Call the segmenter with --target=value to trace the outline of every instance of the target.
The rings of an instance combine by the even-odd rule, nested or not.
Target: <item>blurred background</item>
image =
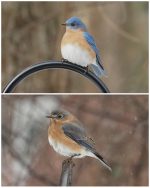
[[[16,186],[22,185],[30,186],[53,186],[58,185],[61,172],[61,166],[62,162],[65,158],[56,153],[48,143],[47,132],[49,124],[49,120],[45,118],[54,108],[63,108],[73,113],[83,123],[91,137],[93,137],[96,143],[96,148],[104,158],[112,166],[112,174],[95,159],[88,157],[74,160],[75,164],[73,175],[73,186],[148,186],[148,96],[133,96],[135,95],[127,96],[87,96],[89,95],[81,96],[68,95],[58,96],[31,96],[3,95],[2,98],[2,186],[9,186],[11,185]]]
[[[101,54],[102,61],[108,75],[108,78],[103,78],[103,80],[109,88],[111,92],[120,92],[144,93],[148,92],[148,2],[2,2],[2,88],[15,76],[28,66],[36,63],[48,60],[61,60],[60,45],[61,39],[66,29],[60,25],[71,16],[79,16],[86,24],[89,31],[94,37]],[[100,91],[86,79],[75,73],[60,69],[61,70],[50,70],[37,73],[24,81],[16,88],[15,92],[82,92],[98,92]]]

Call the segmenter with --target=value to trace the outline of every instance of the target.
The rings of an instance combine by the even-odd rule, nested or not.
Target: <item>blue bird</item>
[[[48,137],[49,143],[53,148],[55,151],[61,155],[66,156],[72,158],[82,158],[88,156],[99,160],[108,170],[112,171],[111,167],[107,163],[104,159],[97,151],[95,148],[95,144],[93,140],[94,139],[91,139],[87,133],[85,128],[79,120],[74,115],[67,111],[61,110],[55,110],[48,116],[46,117],[50,119],[50,125],[48,131]]]
[[[71,17],[71,18],[67,20],[64,24],[61,24],[66,26],[66,31],[62,39],[61,44],[61,49],[62,57],[70,62],[77,64],[83,67],[86,67],[91,71],[98,77],[100,77],[104,75],[106,76],[106,74],[103,66],[101,61],[99,51],[97,47],[93,37],[88,33],[86,25],[77,17]]]

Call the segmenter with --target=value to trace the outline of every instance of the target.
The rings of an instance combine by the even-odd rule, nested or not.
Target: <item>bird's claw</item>
[[[88,65],[87,67],[81,67],[84,68],[84,74],[87,74],[89,71]]]
[[[73,155],[65,160],[64,159],[64,163],[70,163],[74,157],[81,155],[79,154],[75,154]]]
[[[69,61],[66,59],[62,58],[61,61],[63,63],[67,63]]]

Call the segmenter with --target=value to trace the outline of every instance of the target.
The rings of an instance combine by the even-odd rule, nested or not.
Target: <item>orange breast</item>
[[[82,150],[81,146],[71,139],[65,135],[62,129],[61,130],[61,125],[58,125],[57,123],[57,127],[54,121],[50,126],[48,130],[48,137],[50,137],[50,138],[55,140],[57,143],[58,145],[59,143],[63,145],[69,149],[74,151],[75,152],[80,152]]]
[[[68,44],[73,44],[78,45],[82,48],[86,50],[90,55],[93,59],[94,57],[95,59],[96,55],[94,51],[86,41],[83,36],[83,32],[79,30],[80,31],[77,31],[67,30],[64,35],[62,39],[61,46],[63,49],[63,45],[64,46]]]

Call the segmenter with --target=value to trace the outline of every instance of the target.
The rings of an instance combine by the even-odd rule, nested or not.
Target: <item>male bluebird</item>
[[[49,118],[50,118],[50,125],[48,131],[48,137],[49,143],[53,148],[55,151],[64,156],[79,158],[86,157],[84,156],[89,156],[97,159],[106,167],[111,171],[111,167],[105,162],[102,156],[98,153],[94,147],[94,141],[89,137],[87,135],[83,126],[76,117],[69,112],[61,110],[57,110],[52,112],[49,116],[45,116]]]
[[[77,64],[84,67],[88,67],[88,70],[90,70],[95,73],[96,76],[99,77],[103,75],[106,75],[101,61],[99,51],[93,38],[88,32],[86,27],[85,25],[79,18],[75,17],[71,17],[71,18],[67,20],[64,24],[61,24],[66,26],[66,31],[62,39],[61,45],[61,49],[62,57],[70,62]]]

